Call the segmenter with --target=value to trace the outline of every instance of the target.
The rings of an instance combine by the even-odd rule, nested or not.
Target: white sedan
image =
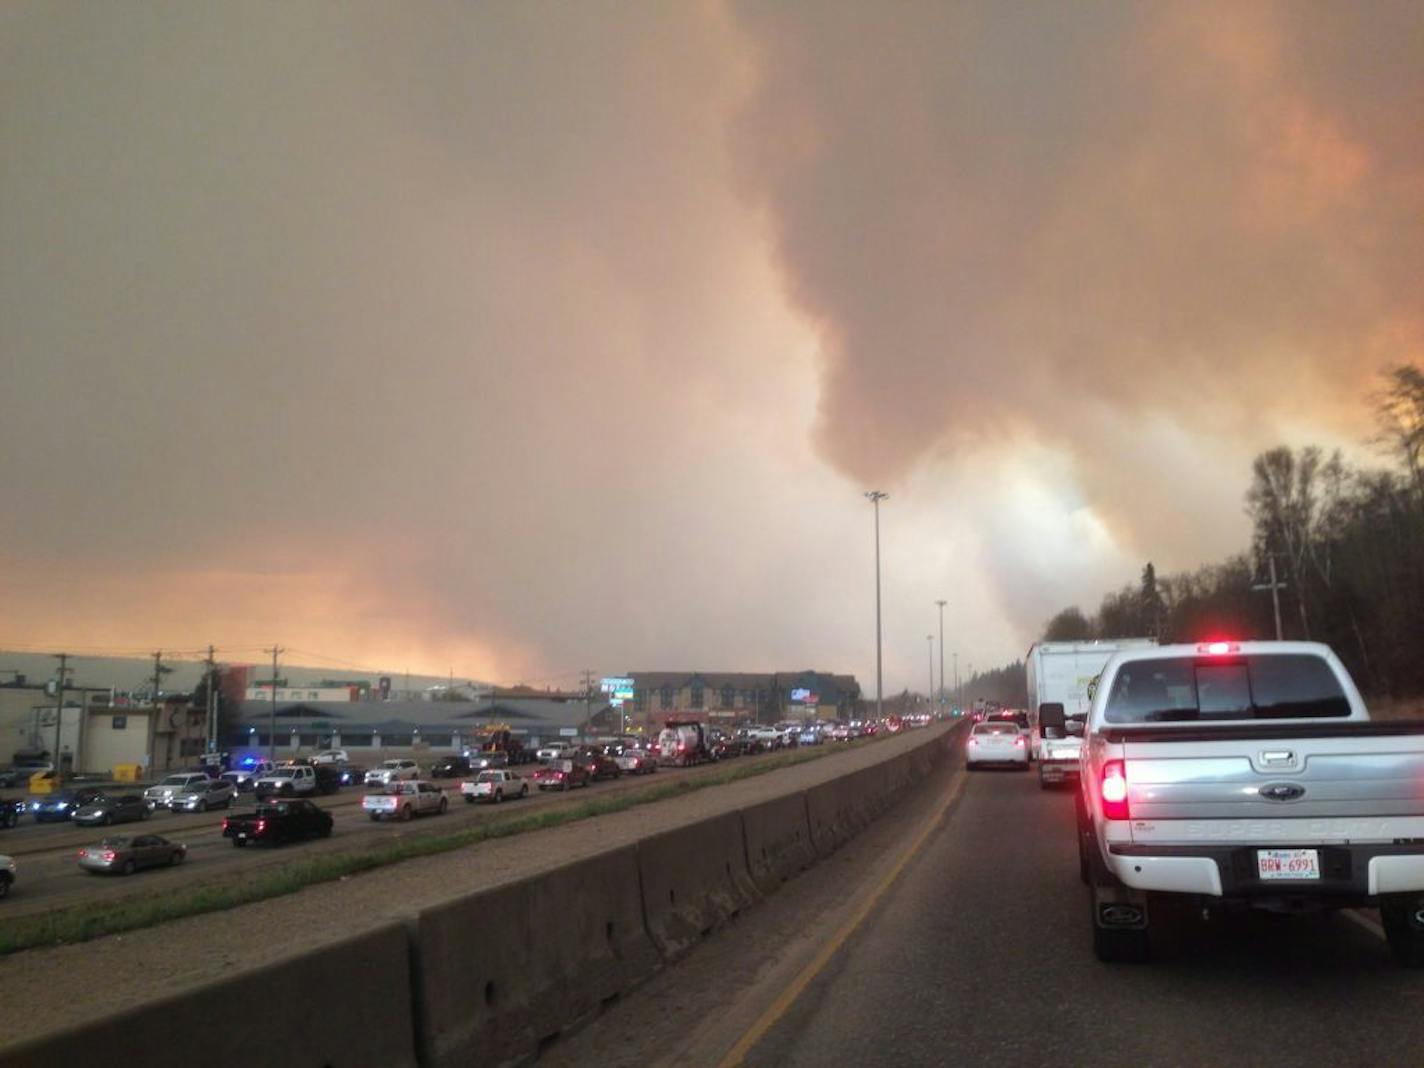
[[[507,798],[528,798],[530,791],[529,781],[522,779],[507,769],[487,769],[479,772],[475,778],[464,780],[461,785],[461,792],[466,802],[472,804],[478,801],[498,803]]]
[[[981,722],[974,725],[966,744],[966,767],[971,769],[988,764],[1009,764],[1021,770],[1029,770],[1027,739],[1015,722],[1002,720]]]

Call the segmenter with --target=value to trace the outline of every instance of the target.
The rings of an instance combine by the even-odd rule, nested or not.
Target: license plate
[[[1318,850],[1313,849],[1273,849],[1257,851],[1258,873],[1261,880],[1320,880],[1320,875]]]
[[[235,836],[239,839],[244,840],[248,838],[248,834],[245,832],[241,832]]]

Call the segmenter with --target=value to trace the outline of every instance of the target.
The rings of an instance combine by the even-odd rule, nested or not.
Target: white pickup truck
[[[1089,885],[1095,953],[1103,961],[1142,961],[1149,956],[1154,900],[1161,906],[1169,896],[1204,908],[1238,906],[1288,913],[1354,907],[1380,907],[1390,948],[1399,964],[1424,967],[1424,723],[1372,722],[1348,673],[1328,647],[1311,642],[1215,642],[1120,651],[1107,663],[1085,719],[1068,716],[1062,726],[1083,736],[1076,806],[1081,877]]]

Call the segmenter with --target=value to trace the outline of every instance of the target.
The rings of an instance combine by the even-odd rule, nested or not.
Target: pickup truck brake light
[[[1103,765],[1100,787],[1103,815],[1108,820],[1126,820],[1130,818],[1126,775],[1124,762],[1120,760],[1110,760]]]
[[[258,819],[255,829],[255,832],[260,834],[264,832],[266,827],[266,819]]]
[[[1217,656],[1236,654],[1240,653],[1240,645],[1234,642],[1220,641],[1213,641],[1197,645],[1198,654]]]

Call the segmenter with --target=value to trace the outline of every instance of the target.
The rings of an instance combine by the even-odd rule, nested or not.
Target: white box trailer
[[[1062,704],[1065,716],[1081,724],[1085,719],[1092,701],[1093,684],[1112,655],[1120,650],[1157,645],[1153,638],[1122,638],[1093,641],[1059,642],[1038,642],[1031,647],[1026,658],[1027,689],[1033,728],[1031,754],[1038,764],[1040,786],[1045,789],[1077,775],[1081,735],[1043,736],[1039,723],[1039,711],[1044,704]]]

